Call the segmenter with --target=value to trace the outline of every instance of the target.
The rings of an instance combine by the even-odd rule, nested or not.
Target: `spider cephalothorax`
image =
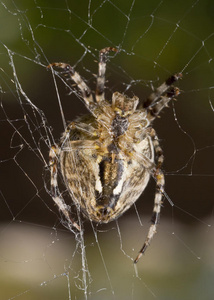
[[[150,125],[170,100],[179,94],[179,89],[171,85],[180,78],[181,74],[173,75],[154,92],[149,97],[143,104],[143,108],[137,109],[139,99],[135,96],[131,98],[118,92],[113,93],[111,102],[106,100],[104,94],[104,88],[107,53],[111,51],[118,51],[114,48],[109,47],[101,49],[95,99],[90,89],[79,75],[71,66],[64,63],[53,63],[49,67],[55,66],[64,70],[64,74],[68,76],[76,83],[80,90],[85,104],[91,114],[79,117],[69,124],[61,139],[59,146],[53,146],[50,152],[51,178],[51,191],[53,199],[68,220],[79,230],[78,224],[71,219],[70,208],[64,201],[57,188],[57,167],[60,168],[66,186],[73,201],[90,220],[102,223],[106,223],[117,218],[127,210],[139,197],[149,182],[150,175],[155,178],[157,184],[153,211],[152,222],[146,240],[135,261],[136,263],[145,250],[155,233],[159,217],[164,189],[164,176],[160,168],[163,162],[163,155],[155,131]]]

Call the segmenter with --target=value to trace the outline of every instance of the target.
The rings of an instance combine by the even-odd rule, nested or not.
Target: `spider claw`
[[[140,252],[137,256],[135,260],[134,259],[134,264],[136,264],[139,260],[143,254]]]

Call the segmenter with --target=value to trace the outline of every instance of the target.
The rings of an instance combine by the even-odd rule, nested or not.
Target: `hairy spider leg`
[[[154,106],[148,108],[147,120],[148,118],[149,122],[151,122],[156,118],[164,107],[168,107],[168,105],[169,101],[173,99],[180,94],[180,92],[179,88],[175,87],[172,87],[165,95],[161,96],[160,100],[157,102],[156,102]]]
[[[172,86],[174,82],[178,81],[181,77],[182,79],[182,73],[178,73],[171,76],[162,84],[152,93],[151,93],[147,99],[143,104],[143,108],[147,109],[148,108],[152,105],[159,100],[159,99],[163,94],[164,93]]]
[[[163,152],[159,144],[158,138],[154,129],[152,127],[150,133],[150,134],[154,148],[157,157],[156,159],[157,161],[156,170],[154,170],[154,176],[156,180],[156,190],[153,209],[153,212],[151,220],[151,224],[145,241],[138,255],[134,261],[134,263],[137,263],[140,258],[145,252],[156,232],[157,226],[159,222],[160,214],[162,203],[162,198],[164,191],[164,186],[165,182],[164,175],[160,168],[161,168],[164,159]]]
[[[182,74],[178,73],[170,77],[160,86],[152,93],[151,94],[143,104],[143,108],[147,110],[148,112],[148,119],[150,122],[156,118],[159,114],[162,109],[167,106],[168,102],[175,97],[179,95],[180,91],[177,87],[172,87],[173,83],[182,78]]]
[[[134,261],[136,264],[140,258],[145,252],[156,232],[157,226],[159,221],[162,202],[162,197],[164,193],[164,188],[165,180],[163,172],[161,171],[161,167],[163,163],[164,159],[163,152],[159,144],[158,138],[154,129],[151,127],[149,134],[151,136],[153,145],[155,150],[157,163],[156,168],[153,175],[156,180],[156,190],[154,202],[153,212],[152,216],[151,223],[146,239],[138,255]],[[183,74],[179,73],[172,76],[165,81],[161,86],[157,88],[155,92],[151,94],[143,104],[143,108],[147,110],[147,118],[150,123],[157,117],[163,108],[167,106],[168,102],[175,97],[179,95],[180,91],[177,87],[173,87],[172,84],[181,78]]]
[[[47,68],[53,67],[57,67],[63,69],[64,69],[64,74],[70,76],[71,79],[76,83],[82,94],[85,105],[89,108],[91,104],[95,103],[94,102],[91,89],[90,89],[81,77],[69,64],[63,63],[53,63],[49,65],[48,66]]]
[[[71,122],[68,126],[66,132],[66,137],[65,137],[67,140],[67,133],[69,133],[71,131],[76,129],[77,130],[86,135],[91,136],[89,137],[94,137],[98,136],[98,132],[97,131],[93,126],[89,124],[85,124],[84,122],[80,122],[79,120],[74,122]]]
[[[111,47],[107,47],[99,51],[99,63],[97,79],[96,94],[96,100],[98,104],[101,101],[105,100],[105,95],[104,91],[105,87],[105,78],[106,66],[107,56],[110,51],[118,52],[119,51],[115,48]]]

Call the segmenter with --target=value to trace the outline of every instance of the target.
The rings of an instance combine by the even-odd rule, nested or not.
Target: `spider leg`
[[[168,102],[173,99],[177,96],[179,95],[180,91],[177,87],[175,87],[171,88],[164,96],[161,96],[161,98],[153,107],[149,108],[147,115],[147,119],[151,122],[156,118],[164,107],[168,107]]]
[[[106,68],[107,54],[111,51],[117,52],[119,51],[115,48],[111,47],[107,47],[99,51],[99,63],[97,79],[96,96],[96,100],[99,104],[99,102],[105,100],[105,96],[104,92],[105,86],[105,76]]]
[[[143,107],[146,108],[147,108],[156,102],[161,96],[164,93],[173,85],[173,83],[177,81],[181,78],[182,78],[182,74],[180,73],[176,74],[175,74],[170,77],[161,85],[154,91],[156,92],[151,93],[149,97],[147,99],[143,104]]]
[[[69,131],[69,133],[75,130],[76,130],[87,136],[93,137],[98,136],[98,132],[97,131],[93,126],[89,124],[84,124],[86,123],[78,121],[76,122],[71,122],[68,126],[66,131],[66,135]]]
[[[151,121],[156,118],[162,109],[167,105],[170,100],[179,95],[180,91],[177,87],[172,87],[173,83],[177,81],[181,78],[182,78],[182,75],[183,74],[179,73],[172,76],[165,81],[161,86],[157,88],[155,92],[151,93],[151,94],[143,104],[143,108],[147,110],[148,110],[148,117],[149,121]]]
[[[68,125],[67,129],[63,134],[62,138],[61,139],[61,151],[66,151],[68,152],[73,151],[77,149],[88,149],[95,150],[99,148],[98,142],[90,138],[96,137],[100,134],[98,132],[92,125],[77,121],[78,122],[72,122]]]
[[[57,67],[63,69],[65,69],[64,70],[63,74],[68,75],[77,85],[81,92],[86,105],[87,107],[91,106],[89,105],[94,103],[94,102],[91,90],[84,81],[81,77],[69,64],[63,63],[53,63],[49,65],[48,64],[47,68],[53,67]]]
[[[53,200],[58,207],[61,212],[62,212],[69,223],[70,224],[75,227],[79,232],[80,230],[80,228],[78,224],[71,218],[69,210],[70,210],[70,207],[67,205],[66,204],[64,200],[59,193],[58,191],[57,174],[58,176],[57,167],[57,158],[59,151],[59,149],[54,146],[53,145],[49,153],[50,164],[51,180],[51,193]]]
[[[156,190],[154,202],[153,212],[151,220],[151,224],[145,241],[138,255],[134,261],[134,263],[137,263],[140,258],[145,252],[156,232],[157,226],[159,222],[161,206],[162,204],[162,198],[164,190],[164,183],[165,185],[164,175],[160,168],[162,164],[164,159],[162,150],[160,147],[157,136],[154,129],[152,128],[151,127],[150,135],[152,139],[156,155],[157,155],[157,164],[156,169],[153,175],[155,177],[156,181]]]

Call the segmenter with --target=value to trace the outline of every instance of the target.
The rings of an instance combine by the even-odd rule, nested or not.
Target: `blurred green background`
[[[213,299],[213,245],[213,180],[214,86],[214,1],[184,1],[129,1],[84,1],[41,1],[0,1],[0,85],[1,104],[0,117],[1,121],[0,174],[1,231],[0,240],[0,291],[1,299],[70,299],[81,299],[86,299],[86,294],[80,289],[83,285],[82,278],[81,251],[73,235],[60,224],[57,209],[44,187],[44,181],[48,184],[48,148],[45,144],[45,138],[50,142],[58,141],[63,130],[63,122],[58,103],[56,88],[52,74],[45,67],[51,62],[69,62],[83,77],[91,88],[95,89],[98,51],[108,45],[121,49],[117,55],[110,54],[107,71],[106,95],[109,100],[113,91],[124,92],[131,96],[135,94],[142,101],[169,76],[176,72],[183,72],[183,79],[178,84],[182,92],[177,101],[171,104],[154,124],[165,155],[164,170],[166,177],[166,191],[174,204],[174,208],[165,200],[158,232],[146,254],[138,264],[138,278],[132,263],[146,236],[152,209],[155,185],[152,180],[136,206],[142,226],[134,207],[117,221],[97,228],[99,244],[95,238],[90,222],[84,221],[87,262],[87,299]],[[86,109],[77,96],[68,89],[60,79],[56,78],[57,86],[65,119],[69,121],[79,114],[86,113]],[[47,120],[50,133],[45,132],[41,110]]]

